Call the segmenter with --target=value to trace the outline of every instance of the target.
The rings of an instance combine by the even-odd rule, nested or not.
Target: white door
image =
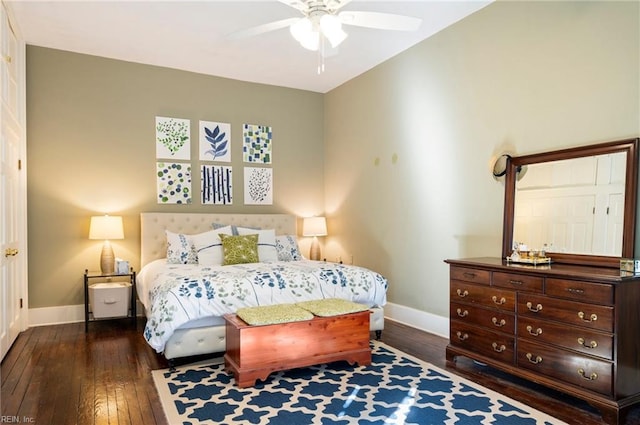
[[[0,45],[1,49],[0,72],[0,215],[0,360],[4,357],[20,332],[27,327],[27,303],[26,208],[26,146],[24,126],[24,76],[24,49],[24,45],[19,43],[10,25],[5,9],[0,6]]]

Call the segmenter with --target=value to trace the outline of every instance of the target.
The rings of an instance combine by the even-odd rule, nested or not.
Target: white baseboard
[[[53,307],[37,308],[29,309],[29,327],[45,326],[52,325],[69,323],[82,322],[84,321],[84,304],[79,305],[72,305]],[[143,316],[143,308],[139,301],[136,307],[138,316]]]
[[[385,317],[407,325],[445,338],[449,338],[449,319],[445,317],[439,316],[401,305],[392,303],[387,303],[384,308]],[[31,327],[80,322],[84,321],[84,305],[71,305],[67,306],[51,307],[29,309],[29,326]],[[138,303],[137,310],[139,316],[143,310],[142,306]]]
[[[35,308],[29,309],[29,326],[33,327],[60,324],[79,322],[84,321],[84,304],[80,305],[72,305],[53,307]]]
[[[390,319],[407,325],[449,339],[449,318],[436,315],[401,305],[392,303],[387,303],[384,307],[385,317]]]

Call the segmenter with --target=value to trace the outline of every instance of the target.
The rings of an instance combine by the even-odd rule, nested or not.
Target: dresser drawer
[[[450,342],[452,345],[470,350],[478,354],[498,360],[505,363],[514,364],[514,344],[515,338],[511,336],[479,327],[473,326],[454,320],[450,321]]]
[[[487,286],[470,284],[454,280],[450,281],[450,298],[451,302],[457,302],[478,304],[483,306],[507,311],[511,312],[515,312],[515,308],[516,292]]]
[[[546,319],[608,332],[613,332],[613,307],[564,300],[538,295],[523,293],[518,293],[517,312],[520,317],[533,317]]]
[[[517,366],[523,368],[534,371],[539,374],[555,378],[561,381],[570,383],[589,390],[610,396],[612,395],[613,373],[613,364],[603,360],[599,360],[573,353],[569,351],[551,347],[547,347],[518,338]]]
[[[610,284],[605,284],[575,280],[551,278],[547,278],[545,292],[547,295],[581,301],[586,301],[597,304],[614,305],[614,287]]]
[[[517,290],[542,293],[543,289],[544,279],[541,277],[527,275],[512,273],[494,272],[493,275],[492,285]]]
[[[609,360],[613,360],[613,335],[608,333],[602,333],[579,327],[570,326],[555,322],[551,322],[530,318],[520,317],[518,321],[517,332],[518,337],[528,340],[536,341],[545,345],[550,344],[578,351],[585,354],[602,357],[604,359]]]
[[[513,335],[515,331],[515,314],[497,310],[491,310],[474,305],[454,303],[452,302],[450,306],[450,316],[451,320],[457,320],[466,323],[479,326]]]
[[[490,284],[491,272],[484,270],[479,270],[468,268],[452,266],[450,269],[450,278],[457,280],[471,282],[481,284],[488,285]]]

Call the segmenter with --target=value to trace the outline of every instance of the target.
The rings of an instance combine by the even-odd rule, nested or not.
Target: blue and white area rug
[[[562,424],[565,423],[530,407],[376,341],[372,343],[372,365],[365,367],[351,366],[344,362],[274,373],[264,382],[260,381],[253,387],[242,389],[237,387],[232,376],[225,372],[221,360],[178,368],[174,371],[164,370],[153,371],[153,376],[169,425],[219,424],[284,425],[360,425],[407,424],[429,425],[455,424],[462,425],[497,424],[505,425]]]

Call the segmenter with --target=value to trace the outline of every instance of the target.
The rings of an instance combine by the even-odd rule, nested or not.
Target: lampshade
[[[325,217],[311,217],[309,218],[304,218],[303,223],[303,236],[327,236],[327,230],[326,221]]]
[[[102,216],[91,216],[89,239],[101,239],[105,240],[122,239],[124,238],[122,217],[118,216],[111,216],[106,215]]]
[[[110,216],[106,215],[104,216],[95,216],[91,217],[89,235],[89,239],[103,239],[104,241],[100,259],[101,271],[104,274],[113,274],[115,267],[115,257],[108,239],[124,239],[122,216]]]

